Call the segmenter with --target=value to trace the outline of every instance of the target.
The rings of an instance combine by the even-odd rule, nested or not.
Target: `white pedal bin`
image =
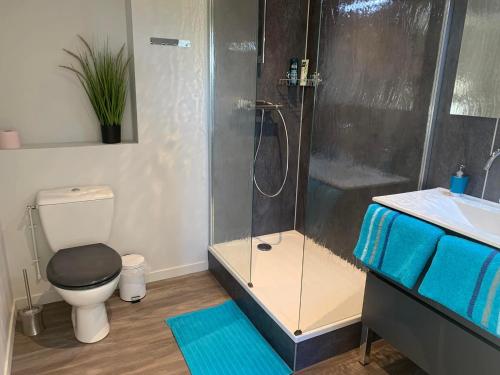
[[[135,254],[130,254],[122,256],[122,271],[119,282],[119,286],[120,298],[125,301],[132,302],[137,302],[146,296],[145,273],[145,260],[143,256]]]

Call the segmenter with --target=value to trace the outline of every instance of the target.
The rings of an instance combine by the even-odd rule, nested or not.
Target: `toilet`
[[[121,257],[115,250],[104,244],[109,238],[113,218],[114,196],[110,186],[88,186],[46,190],[38,192],[36,201],[44,233],[54,254],[47,266],[47,278],[63,299],[72,306],[72,323],[77,340],[84,343],[93,343],[101,340],[108,335],[110,327],[105,306],[105,302],[114,292],[118,284],[122,266]]]

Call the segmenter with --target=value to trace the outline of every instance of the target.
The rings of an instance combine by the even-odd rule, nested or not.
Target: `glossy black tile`
[[[348,0],[313,1],[311,25],[317,28],[320,36],[311,36],[312,43],[318,42],[316,65],[322,79],[313,99],[306,98],[306,102],[315,106],[304,111],[312,120],[302,122],[311,125],[312,130],[302,132],[311,141],[300,165],[307,160],[308,184],[299,178],[300,193],[308,195],[305,199],[299,195],[299,202],[305,202],[305,226],[298,215],[299,228],[304,228],[305,234],[343,258],[354,262],[351,256],[364,213],[373,196],[396,193],[417,189],[430,100],[433,84],[445,0],[437,1],[424,0],[412,1],[382,2],[370,5]],[[318,6],[321,11],[321,19],[318,23]]]
[[[342,354],[359,346],[361,334],[361,323],[356,323],[302,342],[297,345],[295,368],[296,371],[303,369],[334,356]]]
[[[292,57],[303,58],[306,38],[308,0],[291,1],[281,0],[267,0],[266,29],[265,62],[258,67],[257,90],[257,99],[264,100],[277,104],[283,104],[282,114],[286,122],[289,140],[289,149],[288,174],[284,188],[281,194],[273,198],[266,197],[254,187],[253,220],[253,235],[259,235],[294,229],[297,170],[299,159],[299,140],[301,118],[302,96],[302,89],[298,87],[289,87],[279,84],[279,79],[285,78]],[[266,112],[262,140],[255,166],[255,178],[265,193],[277,193],[285,175],[286,163],[286,148],[285,135],[280,116],[274,111]],[[256,117],[256,145],[259,137],[261,114],[257,110]]]

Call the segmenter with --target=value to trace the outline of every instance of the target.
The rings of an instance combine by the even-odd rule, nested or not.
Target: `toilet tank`
[[[112,224],[114,196],[110,186],[85,186],[54,189],[40,191],[37,195],[36,201],[39,211],[42,227],[51,248],[54,252],[66,248],[97,243],[105,243],[109,238]]]

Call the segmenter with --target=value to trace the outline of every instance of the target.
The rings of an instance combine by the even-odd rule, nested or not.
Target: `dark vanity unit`
[[[374,201],[401,214],[412,216],[445,231],[412,286],[406,287],[381,269],[371,268],[367,275],[362,315],[362,333],[360,363],[365,364],[369,363],[370,345],[375,334],[388,342],[428,373],[449,375],[470,374],[500,374],[500,339],[497,329],[488,325],[490,318],[495,323],[497,310],[484,308],[487,304],[491,306],[495,305],[495,295],[498,299],[496,279],[485,275],[499,275],[500,229],[490,223],[500,223],[500,205],[495,203],[468,196],[454,196],[445,189],[435,189],[385,196],[375,197]],[[429,289],[430,283],[436,294],[430,300]],[[481,297],[484,304],[479,309],[477,301]],[[478,248],[489,256],[483,258]],[[485,324],[485,310],[489,314]],[[483,317],[479,322],[475,316]],[[463,280],[472,280],[471,284]],[[474,310],[480,314],[474,315]]]
[[[363,340],[361,350],[361,361],[365,363],[369,362],[370,342],[375,333],[395,347],[429,374],[457,375],[462,374],[500,374],[500,339],[474,325],[453,312],[423,297],[412,291],[404,289],[378,274],[370,272],[367,278],[363,311]]]

